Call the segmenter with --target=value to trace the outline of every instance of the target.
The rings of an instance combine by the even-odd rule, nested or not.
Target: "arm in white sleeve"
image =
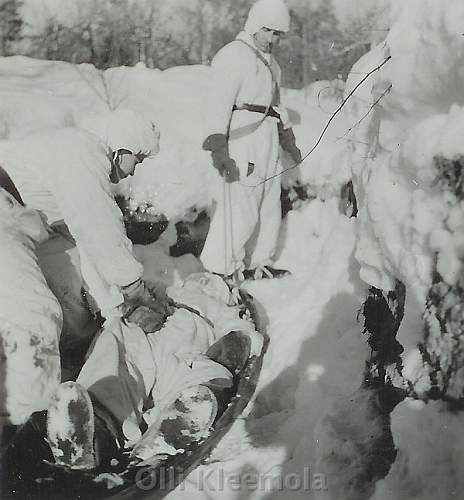
[[[143,268],[133,255],[131,242],[126,235],[121,213],[113,198],[108,173],[107,158],[103,155],[86,154],[84,158],[73,161],[68,165],[61,165],[55,168],[49,180],[51,189],[64,220],[76,242],[81,259],[82,274],[99,306],[103,309],[104,305],[100,303],[99,296],[104,298],[105,292],[112,296],[111,307],[117,306],[114,302],[122,302],[122,297],[115,297],[119,291],[113,288],[128,285],[141,277]]]
[[[219,51],[214,58],[211,65],[212,73],[212,91],[208,98],[208,113],[207,128],[205,136],[213,134],[222,134],[227,135],[231,118],[233,105],[235,104],[243,79],[243,61],[242,54],[243,50],[238,43],[231,43]]]

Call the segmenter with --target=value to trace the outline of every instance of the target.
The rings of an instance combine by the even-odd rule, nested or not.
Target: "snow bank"
[[[283,176],[283,184],[292,185],[296,179],[303,184],[310,184],[313,193],[325,198],[332,196],[338,196],[342,185],[348,181],[351,173],[343,161],[343,153],[346,148],[346,142],[343,137],[348,127],[344,115],[338,114],[324,134],[322,139],[315,149],[304,161],[299,168],[291,170]],[[293,126],[297,144],[304,157],[315,146],[326,124],[342,101],[343,95],[344,82],[340,80],[316,82],[301,90],[283,90],[282,95],[282,102],[287,107]],[[292,167],[293,162],[284,156],[283,161],[283,168]]]
[[[418,500],[447,500],[460,497],[464,487],[464,478],[462,474],[462,465],[464,461],[464,446],[462,428],[462,415],[450,413],[441,402],[433,402],[426,405],[416,401],[406,400],[397,407],[392,415],[392,429],[395,442],[399,449],[397,460],[393,465],[388,476],[377,484],[376,491],[371,500],[395,500],[399,499]]]
[[[154,123],[161,132],[161,155],[150,164],[151,168],[140,169],[133,178],[132,195],[138,201],[146,201],[156,205],[172,215],[180,216],[192,206],[197,205],[203,207],[210,202],[207,177],[210,170],[208,154],[201,150],[202,135],[202,105],[208,94],[209,68],[201,66],[180,67],[162,71],[148,69],[140,64],[133,68],[120,67],[101,71],[88,64],[75,65],[57,61],[41,61],[19,56],[0,58],[0,135],[2,139],[24,137],[33,132],[47,128],[73,125],[85,128],[91,127],[93,117],[119,107],[137,110]],[[145,187],[149,184],[160,188],[148,192]],[[171,195],[166,196],[167,189]]]
[[[448,208],[446,198],[433,183],[438,174],[433,159],[439,154],[451,159],[463,150],[459,132],[463,123],[461,82],[462,78],[462,37],[457,27],[464,19],[464,8],[461,2],[452,2],[445,7],[435,2],[412,1],[394,13],[396,20],[386,40],[386,44],[378,47],[356,64],[346,87],[351,89],[364,72],[374,68],[390,55],[391,59],[362,89],[358,99],[349,104],[348,119],[354,124],[363,118],[373,104],[391,84],[392,88],[379,103],[350,134],[352,145],[348,162],[352,167],[360,209],[360,240],[356,254],[362,266],[361,275],[367,283],[383,289],[393,289],[395,277],[408,285],[419,301],[423,302],[431,280],[431,268],[436,250],[447,253],[447,259],[439,258],[446,276],[453,272],[445,270],[445,259],[450,268],[456,269],[457,252],[449,254],[444,245],[437,245],[433,232],[443,228]]]
[[[440,174],[437,158],[452,160],[464,152],[461,136],[464,124],[462,83],[463,73],[462,26],[464,22],[464,4],[456,0],[441,4],[437,2],[414,0],[394,6],[392,17],[394,22],[385,42],[374,49],[356,64],[347,82],[346,92],[350,91],[363,76],[391,55],[390,60],[365,83],[357,95],[347,106],[346,118],[350,124],[350,143],[344,159],[350,165],[359,208],[358,237],[355,254],[361,267],[360,276],[368,284],[384,290],[393,290],[397,278],[407,286],[405,315],[396,339],[403,345],[403,375],[414,384],[419,393],[428,387],[422,378],[423,362],[417,346],[424,338],[424,320],[425,299],[432,283],[432,271],[436,269],[447,284],[454,285],[462,274],[464,230],[464,205],[448,190],[444,190],[437,180]],[[372,500],[404,498],[412,499],[451,498],[463,489],[460,474],[464,465],[463,455],[453,437],[457,435],[462,416],[449,414],[438,402],[423,406],[406,400],[392,414],[392,428],[395,444],[399,450],[398,457],[386,479],[380,482]]]
[[[346,87],[351,89],[361,77],[359,73],[374,68],[390,54],[391,59],[362,90],[363,104],[355,100],[350,105],[348,115],[353,124],[365,119],[349,136],[354,140],[346,156],[352,168],[360,212],[356,256],[361,265],[360,273],[363,280],[379,289],[392,290],[397,278],[406,284],[408,301],[405,319],[398,333],[398,341],[406,348],[403,357],[405,373],[415,384],[422,371],[422,362],[416,345],[423,339],[423,325],[419,319],[425,308],[425,299],[432,282],[432,270],[436,259],[436,269],[450,286],[455,283],[462,269],[464,227],[463,207],[437,184],[438,171],[436,157],[454,158],[464,150],[460,135],[463,125],[462,95],[455,93],[462,83],[462,43],[456,31],[456,20],[464,21],[464,11],[460,2],[453,2],[445,7],[433,2],[410,2],[395,13],[397,19],[384,45],[378,47],[357,63]],[[375,101],[391,83],[392,89],[366,117],[367,112]],[[431,60],[437,60],[437,71],[431,74]]]

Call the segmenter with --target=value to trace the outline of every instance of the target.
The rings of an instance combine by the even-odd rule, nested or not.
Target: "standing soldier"
[[[212,62],[213,78],[213,94],[210,98],[212,114],[203,148],[211,152],[213,164],[218,173],[215,197],[216,205],[210,228],[201,257],[204,266],[211,271],[227,276],[243,272],[244,278],[256,278],[281,276],[289,272],[272,268],[272,259],[275,252],[281,220],[279,143],[292,157],[295,162],[301,162],[301,154],[297,146],[286,111],[280,105],[279,91],[281,70],[273,55],[273,50],[281,35],[289,30],[290,17],[288,9],[282,0],[258,0],[251,8],[244,29],[236,38],[217,53]]]

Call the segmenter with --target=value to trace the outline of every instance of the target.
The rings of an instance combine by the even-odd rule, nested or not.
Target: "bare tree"
[[[34,57],[63,60],[76,63],[90,62],[100,69],[124,65],[131,66],[141,61],[151,68],[165,69],[173,66],[189,64],[207,64],[221,47],[232,40],[243,27],[252,0],[178,0],[167,3],[162,0],[82,0],[75,20],[71,26],[65,25],[55,17],[50,16],[40,33],[33,37],[26,53]],[[352,19],[340,27],[330,0],[314,4],[305,0],[292,0],[292,21],[291,31],[284,37],[277,55],[283,69],[284,86],[301,88],[316,80],[323,80],[346,76],[355,61],[368,50],[371,39],[371,26],[375,25],[376,11],[372,10],[361,19]],[[3,0],[3,4],[13,2],[19,0]]]
[[[20,16],[20,8],[22,4],[19,0],[0,0],[0,55],[6,56],[12,54],[13,44],[21,38],[22,20]]]

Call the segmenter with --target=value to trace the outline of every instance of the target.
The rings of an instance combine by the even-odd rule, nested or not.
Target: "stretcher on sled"
[[[164,427],[164,438],[178,449],[176,454],[163,456],[137,462],[129,461],[125,450],[120,450],[107,466],[101,466],[91,470],[75,470],[55,465],[46,439],[45,412],[36,413],[17,432],[2,459],[1,498],[36,499],[131,499],[147,497],[154,499],[163,498],[179,484],[198,466],[204,462],[248,404],[255,390],[261,369],[263,356],[267,345],[266,340],[260,356],[250,356],[250,338],[241,332],[231,332],[212,345],[207,353],[210,358],[226,367],[233,375],[232,386],[218,393],[212,388],[217,404],[217,413],[207,434],[194,441],[180,438],[186,429],[174,422]],[[256,330],[264,334],[251,295],[241,292],[242,306],[254,321]]]

